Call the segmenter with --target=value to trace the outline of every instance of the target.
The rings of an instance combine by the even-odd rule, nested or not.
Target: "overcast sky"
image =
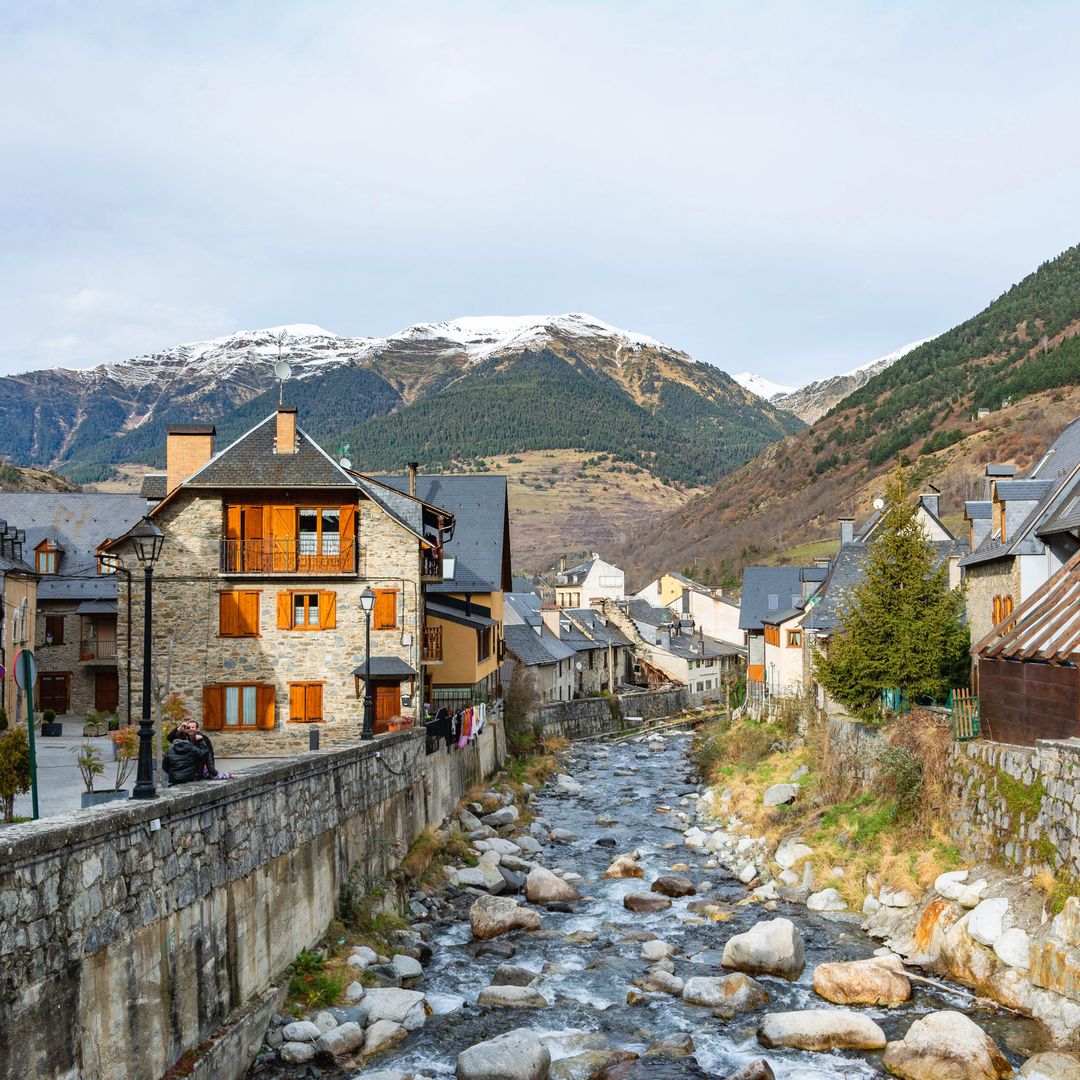
[[[968,317],[1047,258],[1080,240],[1080,87],[1075,58],[1080,6],[1072,3],[825,3],[445,2],[57,3],[4,4],[0,74],[0,373],[54,365],[85,366],[244,328],[309,321],[343,334],[383,335],[413,323],[465,315],[581,311],[661,339],[731,371],[750,369],[792,385],[849,368]]]

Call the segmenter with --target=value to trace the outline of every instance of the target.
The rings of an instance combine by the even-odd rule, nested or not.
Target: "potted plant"
[[[129,725],[110,733],[110,738],[115,748],[116,769],[114,787],[117,792],[126,791],[125,785],[128,777],[134,768],[138,758],[140,741],[139,732],[137,725]]]
[[[48,737],[60,737],[63,733],[63,728],[62,723],[56,722],[56,712],[51,709],[46,709],[42,711],[41,735]]]
[[[81,746],[72,749],[86,789],[81,795],[81,808],[88,808],[118,799],[127,798],[126,790],[94,790],[94,779],[105,772],[105,766],[98,748],[86,741]]]
[[[106,733],[108,714],[103,712],[92,712],[87,714],[84,724],[83,735],[84,738],[91,738],[98,737]]]

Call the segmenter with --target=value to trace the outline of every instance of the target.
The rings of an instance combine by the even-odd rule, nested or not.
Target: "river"
[[[434,1016],[397,1047],[371,1061],[366,1071],[395,1069],[435,1078],[454,1076],[456,1055],[466,1047],[517,1027],[531,1027],[545,1040],[553,1056],[553,1076],[559,1075],[558,1060],[605,1046],[643,1053],[652,1040],[682,1032],[690,1033],[695,1048],[692,1057],[644,1059],[631,1075],[658,1080],[727,1076],[755,1058],[766,1058],[779,1079],[883,1076],[880,1053],[763,1050],[755,1034],[763,1012],[831,1007],[811,989],[813,969],[821,961],[858,959],[872,955],[876,945],[851,918],[811,913],[804,906],[780,902],[775,912],[765,912],[759,903],[739,905],[749,891],[722,871],[703,868],[709,853],[691,851],[681,844],[681,830],[693,821],[693,794],[700,790],[689,757],[690,735],[669,733],[658,751],[639,741],[573,747],[564,768],[584,785],[584,794],[569,796],[549,787],[533,796],[532,812],[546,824],[576,834],[574,842],[545,842],[543,865],[578,872],[584,897],[570,913],[542,912],[542,931],[507,935],[516,950],[511,962],[539,973],[534,985],[551,1003],[545,1010],[479,1009],[473,1004],[503,959],[477,955],[480,945],[471,940],[467,908],[475,896],[462,893],[430,942],[435,953],[416,989],[466,998],[466,1007],[448,1016]],[[771,997],[766,1007],[725,1020],[665,994],[631,1007],[626,995],[649,965],[639,955],[643,936],[658,937],[676,946],[675,967],[677,976],[722,975],[718,955],[727,939],[761,920],[782,915],[794,921],[803,935],[807,963],[798,982],[758,976]],[[973,1010],[971,993],[959,988],[946,990],[915,984],[911,1001],[900,1009],[865,1008],[890,1039],[900,1038],[914,1019],[940,1008],[967,1013],[993,1037],[1015,1067],[1038,1048],[1035,1024],[1004,1013]],[[680,862],[690,867],[676,872],[698,884],[713,883],[701,896],[673,900],[669,910],[645,916],[624,909],[623,896],[648,889],[648,883]],[[638,850],[645,879],[608,879],[601,876],[615,853]],[[730,917],[716,923],[686,909],[696,899],[718,904]],[[309,1077],[308,1067],[253,1068],[251,1077]],[[333,1069],[319,1073],[328,1077],[365,1075]],[[616,820],[613,826],[597,825],[598,816]]]

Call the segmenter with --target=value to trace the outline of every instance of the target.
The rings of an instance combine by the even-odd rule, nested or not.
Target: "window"
[[[340,554],[340,511],[336,508],[311,508],[303,507],[298,510],[298,525],[299,555],[304,556],[336,556]]]
[[[779,610],[779,594],[768,594],[768,610]]]
[[[374,592],[376,597],[373,609],[372,622],[373,629],[397,629],[397,590],[378,589]]]
[[[37,573],[45,575],[55,575],[57,571],[59,552],[57,547],[50,545],[48,541],[43,541],[35,550],[35,566]]]
[[[801,629],[789,629],[787,632],[787,648],[801,648],[802,644],[802,636]]]
[[[316,631],[336,628],[336,593],[332,591],[284,591],[277,594],[277,628],[289,630]]]
[[[766,626],[764,634],[766,644],[780,646],[780,634],[779,627],[775,626]]]
[[[106,540],[99,547],[96,554],[97,566],[97,572],[99,575],[108,574],[115,574],[117,571],[117,560],[112,554],[104,550],[111,540]]]
[[[482,662],[489,658],[491,654],[491,628],[486,628],[477,631],[478,650],[477,655],[478,662]]]
[[[208,684],[203,687],[203,727],[208,731],[255,729],[270,730],[274,728],[274,702],[275,692],[273,684],[253,683]]]
[[[260,593],[256,591],[221,591],[219,595],[219,635],[225,637],[236,637],[259,636]]]
[[[65,619],[63,615],[45,615],[45,643],[48,645],[64,645],[64,633]]]
[[[323,684],[319,682],[298,682],[289,684],[290,700],[289,721],[296,723],[306,723],[321,722],[323,718],[322,706],[323,702]]]

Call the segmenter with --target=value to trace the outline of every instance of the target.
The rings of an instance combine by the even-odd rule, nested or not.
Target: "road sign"
[[[0,663],[0,681],[5,677],[6,673],[4,666]]]
[[[17,686],[21,689],[26,690],[28,686],[32,687],[36,683],[38,672],[38,665],[33,653],[28,649],[22,649],[15,656],[15,677]]]

